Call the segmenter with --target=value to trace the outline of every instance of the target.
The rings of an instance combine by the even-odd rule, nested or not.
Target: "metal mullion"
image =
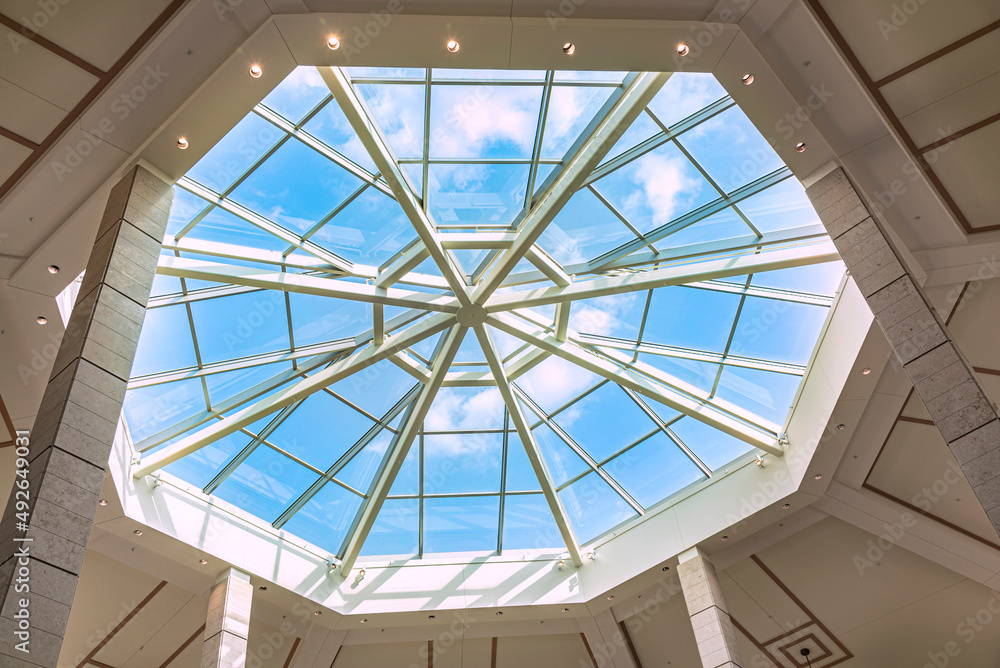
[[[502,555],[502,542],[504,523],[504,516],[506,485],[506,475],[508,452],[509,430],[509,417],[506,405],[504,409],[503,422],[504,428],[502,442],[502,459],[501,457],[499,512],[497,550],[497,555]]]
[[[644,515],[646,510],[637,502],[608,474],[602,470],[594,459],[552,419],[545,417],[540,407],[514,384],[513,389],[533,410],[543,415],[543,422],[561,439],[601,478],[610,486],[640,515]]]
[[[382,419],[372,415],[366,411],[335,392],[329,387],[324,387],[323,391],[345,404],[349,407],[364,415],[374,422],[378,423]],[[410,391],[412,391],[412,387]]]
[[[684,442],[678,439],[666,423],[642,399],[638,394],[627,388],[622,388],[629,396],[656,424],[659,430],[663,432],[671,441],[675,443],[707,477],[712,478],[712,471]],[[683,414],[675,418],[672,422],[683,416]]]
[[[260,446],[262,442],[276,430],[294,411],[305,400],[301,400],[289,405],[279,411],[258,435],[227,463],[203,489],[203,493],[210,496],[224,481],[234,471]]]
[[[425,213],[428,211],[429,154],[430,140],[431,92],[431,68],[427,68],[425,80],[424,119],[423,128],[423,153],[421,167],[422,172],[421,191],[421,206]],[[421,532],[421,542],[422,540],[422,530]]]
[[[404,411],[413,401],[420,386],[416,385],[393,406],[386,413],[377,423],[370,428],[325,472],[321,472],[321,477],[302,493],[271,525],[279,529],[299,510],[314,497],[325,484],[331,481],[346,487],[336,479],[336,475],[384,429],[388,429],[388,424],[400,413]],[[369,495],[357,492],[363,499],[368,499]]]
[[[303,242],[308,240],[318,231],[362,194],[367,189],[372,185],[367,183],[362,183],[362,185],[352,193],[333,209],[330,213],[325,216],[304,234],[300,237]],[[286,254],[293,252],[296,247],[294,245],[286,251]]]
[[[827,307],[831,307],[834,301],[832,297],[797,291],[754,286],[750,283],[740,287],[734,283],[729,283],[719,280],[708,280],[689,283],[685,284],[685,287],[754,297],[764,299]],[[753,275],[768,273],[765,271],[756,271]],[[753,255],[760,255],[759,251]]]
[[[424,551],[424,499],[425,495],[424,482],[425,454],[425,450],[424,435],[422,431],[417,435],[418,459],[418,493],[417,497],[418,503],[418,558],[422,558]]]
[[[546,418],[551,419],[555,419],[556,415],[570,408],[575,404],[596,391],[611,381],[607,379],[603,379],[598,384],[582,393],[546,415]]]
[[[437,493],[424,495],[426,499],[477,498],[486,498],[499,496],[497,492],[459,492],[455,493]],[[387,500],[418,500],[419,494],[392,494],[386,496]],[[537,495],[541,496],[545,493],[535,490],[530,491],[520,490],[507,491],[505,494],[515,496],[526,496]]]
[[[761,192],[793,175],[786,165],[733,191],[724,197],[718,198],[672,220],[646,234],[641,242],[628,242],[597,257],[589,263],[589,270],[595,271],[646,246],[707,218],[730,206]]]
[[[541,98],[540,109],[533,148],[525,197],[524,211],[527,212],[530,208],[534,193],[534,185],[538,168],[538,160],[540,159],[548,110],[552,91],[552,85],[554,78],[554,70],[547,70],[545,78],[545,84]]]
[[[671,347],[641,342],[637,344],[628,340],[599,337],[592,335],[580,335],[579,342],[591,346],[606,347],[638,353],[642,353],[664,357],[694,361],[775,372],[787,375],[802,376],[806,370],[805,366],[768,360],[715,353],[685,348]]]
[[[174,235],[175,240],[182,238],[185,235],[208,215],[217,205],[209,201],[208,200],[208,205],[197,213],[178,233],[177,235]]]
[[[632,442],[621,448],[598,463],[598,467],[603,467],[612,462],[613,460],[639,445],[646,440],[660,432],[660,429],[657,427]],[[569,479],[558,487],[558,491],[563,491],[591,473],[591,470],[586,470]]]
[[[740,295],[740,300],[734,317],[732,326],[723,351],[723,358],[728,356],[731,345],[736,333],[741,314],[747,298],[746,294]],[[708,398],[714,398],[725,366],[720,364],[710,393]],[[745,287],[749,286],[752,274],[748,274],[745,283]]]
[[[448,430],[439,430],[435,431],[431,430],[427,430],[420,432],[426,436],[439,436],[462,435],[500,434],[506,431],[502,428],[484,428],[482,429]]]
[[[637,334],[636,343],[637,344],[635,353],[631,362],[635,363],[638,359],[639,354],[638,347],[642,342],[648,317],[652,299],[653,289],[650,289],[647,293],[642,317],[641,317],[639,330]]]
[[[623,214],[592,185],[589,185],[585,187],[603,204],[604,204],[619,221],[641,241],[645,241],[644,235],[636,228],[629,221]],[[649,245],[644,243],[644,246]]]
[[[672,142],[696,169],[710,184],[717,192],[721,197],[726,197],[726,193],[716,181],[700,163],[683,145],[679,139],[675,137]],[[741,219],[756,236],[760,237],[761,233],[742,212],[735,205],[729,208],[734,210]]]

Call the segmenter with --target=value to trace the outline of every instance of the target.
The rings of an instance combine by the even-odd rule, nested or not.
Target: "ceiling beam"
[[[386,460],[374,480],[367,500],[360,509],[352,530],[345,541],[342,552],[341,575],[345,577],[353,568],[354,564],[410,448],[417,435],[467,331],[464,326],[454,325],[442,340],[435,355],[434,364],[429,381],[425,384],[416,400],[412,403],[402,426],[387,454]]]
[[[668,79],[670,73],[643,73],[636,76],[628,87],[611,97],[605,106],[605,113],[591,133],[585,139],[522,221],[515,242],[500,258],[480,281],[473,294],[473,301],[480,304],[486,302],[529,249],[533,246],[546,227],[582,185],[587,176],[593,171],[629,126]]]
[[[511,385],[492,337],[486,325],[475,326],[475,332],[501,395],[506,405],[511,419],[514,424],[529,461],[540,484],[550,511],[558,527],[571,559],[578,568],[582,565],[580,548],[554,484],[542,457],[534,436],[519,404],[512,392]]]
[[[380,346],[369,347],[345,359],[339,360],[308,378],[303,379],[291,386],[213,424],[155,453],[134,467],[132,473],[135,478],[141,478],[185,456],[286,406],[328,386],[356,372],[366,368],[424,339],[448,328],[454,321],[454,317],[447,314],[437,314],[419,322]]]

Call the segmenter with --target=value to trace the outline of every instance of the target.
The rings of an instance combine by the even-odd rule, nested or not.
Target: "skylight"
[[[123,410],[142,467],[158,468],[350,563],[358,557],[566,550],[573,553],[756,450],[774,449],[844,273],[799,183],[711,74],[492,71],[303,67],[296,69],[180,180]]]

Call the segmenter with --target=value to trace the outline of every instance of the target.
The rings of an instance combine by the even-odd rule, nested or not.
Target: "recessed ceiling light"
[[[43,316],[40,316],[36,317],[36,322],[40,325],[45,325],[47,322],[47,318]]]
[[[800,142],[795,145],[795,151],[801,153],[805,151],[806,149],[806,145],[804,142]]]
[[[726,542],[724,541],[728,541],[728,537],[729,536],[725,535],[721,537],[721,541]]]
[[[497,611],[495,614],[498,616],[502,616],[503,614],[503,612],[501,611]]]
[[[208,563],[208,561],[204,559],[200,559],[199,562],[199,564],[203,565],[207,565]]]
[[[562,611],[563,613],[567,613],[571,610],[568,608],[563,608]]]
[[[143,532],[141,530],[137,529],[133,531],[134,535],[138,536],[142,536],[143,534]]]
[[[436,618],[436,616],[432,614],[433,615],[428,615],[428,619],[430,619],[432,620]]]
[[[790,504],[786,503],[782,505],[782,508],[786,510],[790,508],[791,507]]]
[[[452,53],[458,52],[460,49],[460,43],[456,40],[449,40],[446,45],[447,50]]]
[[[49,265],[48,270],[49,273],[54,275],[59,273],[60,269],[58,266],[54,265]]]
[[[319,610],[315,610],[313,614],[316,616],[319,616],[323,613]]]
[[[823,478],[822,474],[815,474],[814,477],[815,480],[819,480]]]
[[[669,570],[669,566],[665,566],[661,568],[661,571],[667,571]]]
[[[689,47],[686,44],[682,43],[677,45],[676,50],[677,54],[682,57],[688,55],[690,51]]]
[[[359,620],[361,624],[364,624],[368,622],[367,618],[363,618]]]
[[[841,431],[845,430],[846,427],[845,424],[838,424],[836,428],[837,428],[837,430]]]
[[[743,84],[749,86],[754,82],[755,78],[752,73],[747,73],[742,76],[741,80]]]
[[[563,52],[567,55],[573,55],[576,49],[575,44],[570,42],[566,42],[562,48]]]
[[[187,139],[183,137],[179,137],[177,141],[177,147],[182,150],[189,148],[189,143]]]
[[[609,601],[614,599],[614,595],[609,595],[606,597]]]
[[[105,507],[108,505],[108,501],[105,499],[100,499],[99,502],[99,506],[104,507]]]
[[[872,369],[868,367],[867,367],[862,370],[862,375],[868,375],[871,373]]]
[[[260,66],[255,64],[249,68],[249,74],[254,78],[260,78],[262,75],[262,69]]]
[[[328,38],[327,44],[328,48],[332,50],[336,50],[340,48],[340,40],[336,36],[332,36]]]
[[[267,591],[267,586],[261,585],[260,587],[259,585],[259,590],[262,591]]]

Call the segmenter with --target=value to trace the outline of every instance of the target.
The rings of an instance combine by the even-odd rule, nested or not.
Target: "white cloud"
[[[533,146],[538,114],[538,94],[536,89],[479,85],[475,86],[444,86],[435,88],[432,109],[432,155],[451,157],[481,157],[488,145],[504,141],[511,141],[527,154]]]
[[[679,205],[701,187],[701,183],[687,174],[688,164],[681,158],[670,158],[652,153],[635,162],[631,174],[633,181],[642,189],[635,191],[625,199],[625,209],[630,212],[642,211],[647,206],[652,212],[654,225],[659,226],[672,220]]]

